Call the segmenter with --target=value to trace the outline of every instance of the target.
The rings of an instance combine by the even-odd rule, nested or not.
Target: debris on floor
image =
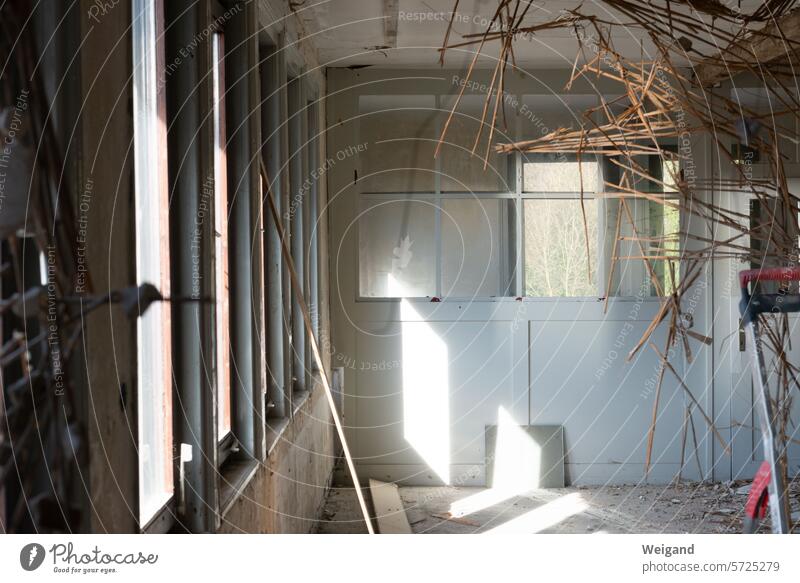
[[[433,533],[541,532],[546,533],[735,533],[741,532],[743,511],[749,487],[747,480],[723,483],[699,482],[665,486],[635,485],[582,486],[536,490],[510,496],[485,488],[451,487],[399,487],[398,492],[414,534]],[[320,533],[354,533],[365,532],[354,491],[347,487],[336,487],[330,491],[316,529]],[[800,520],[800,483],[794,481],[791,490],[792,522]],[[769,520],[761,528],[768,533]]]

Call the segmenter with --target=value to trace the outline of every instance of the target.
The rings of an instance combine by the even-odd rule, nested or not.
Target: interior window
[[[624,190],[613,186],[620,183],[620,168],[607,159],[571,154],[520,154],[504,157],[491,152],[486,170],[480,138],[473,154],[482,114],[483,96],[465,95],[451,121],[440,155],[433,158],[436,141],[453,103],[453,96],[361,96],[360,101],[360,134],[364,151],[358,153],[361,212],[359,219],[359,297],[402,297],[487,298],[502,296],[556,297],[649,296],[672,293],[680,282],[679,255],[678,161],[656,156],[640,156],[633,162],[654,181],[633,173],[627,188],[660,195],[661,200],[624,196]],[[587,121],[584,114],[596,106],[597,96],[524,95],[519,113],[522,134],[534,138],[562,125],[576,126]]]
[[[441,238],[442,266],[442,295],[446,297],[486,297],[514,295],[515,246],[513,229],[514,223],[514,201],[507,199],[471,199],[455,198],[442,200]]]
[[[391,198],[382,199],[377,197],[366,199],[359,222],[359,248],[360,296],[365,297],[423,297],[436,295],[435,202],[428,200],[399,200]]]

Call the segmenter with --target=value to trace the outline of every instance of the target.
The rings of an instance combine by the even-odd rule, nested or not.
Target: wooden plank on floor
[[[413,534],[404,509],[397,485],[370,479],[369,484],[378,525],[379,534]]]

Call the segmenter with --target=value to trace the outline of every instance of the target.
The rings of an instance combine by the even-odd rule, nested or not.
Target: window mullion
[[[524,243],[524,217],[522,199],[522,154],[518,152],[515,155],[515,187],[514,206],[515,210],[516,234],[515,241],[516,251],[515,258],[516,264],[515,291],[516,297],[521,297],[525,295]]]
[[[435,235],[434,233],[436,266],[435,275],[435,295],[440,298],[443,296],[442,273],[442,240],[441,236],[442,232],[442,204],[441,181],[441,156],[437,156],[434,161],[435,213]],[[440,111],[442,104],[442,99],[440,95],[436,95],[436,108]],[[444,128],[438,127],[440,132]]]

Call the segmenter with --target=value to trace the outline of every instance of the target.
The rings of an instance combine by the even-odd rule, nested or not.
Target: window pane
[[[166,129],[162,115],[164,94],[158,88],[157,74],[164,61],[158,41],[162,33],[157,30],[157,10],[161,3],[152,0],[134,0],[132,33],[134,66],[133,77],[134,111],[134,167],[136,190],[136,284],[154,284],[165,298],[169,296],[169,272],[168,191],[166,168]],[[171,369],[169,303],[155,301],[137,321],[139,498],[139,517],[141,525],[145,525],[172,495]]]
[[[662,160],[661,164],[662,180],[665,186],[666,187],[662,189],[666,192],[678,192],[678,186],[676,181],[680,179],[680,163],[676,160]]]
[[[589,236],[589,249],[592,271],[590,278],[588,272],[584,228],[580,199],[550,199],[532,200],[524,200],[525,236],[524,240],[525,264],[525,283],[526,295],[537,297],[596,297],[598,293],[596,283],[597,261],[598,207],[596,199],[584,200]]]
[[[654,270],[662,291],[666,295],[673,293],[680,281],[679,248],[680,243],[679,210],[674,207],[648,201],[650,218],[650,235],[653,239],[650,251],[651,255],[671,258],[653,262]],[[657,290],[653,287],[651,293],[656,294]]]
[[[464,297],[513,295],[514,288],[512,276],[515,268],[513,228],[514,224],[513,201],[506,200],[444,199],[442,206],[442,295]]]
[[[579,163],[564,156],[549,156],[537,157],[527,156],[523,163],[523,192],[559,193],[570,193],[581,192],[581,182],[585,193],[593,193],[598,190],[599,168],[597,161],[582,161],[579,168]]]
[[[624,164],[640,168],[656,180],[650,180],[642,176],[628,174],[628,178],[633,188],[640,192],[665,194],[664,203],[642,198],[629,198],[621,199],[607,199],[604,204],[606,209],[605,234],[605,249],[610,267],[614,270],[609,294],[613,296],[638,297],[672,293],[680,280],[679,258],[680,252],[680,214],[678,204],[676,179],[680,179],[680,162],[656,156],[638,156],[631,159],[620,160]],[[605,179],[612,184],[618,184],[623,177],[619,167],[607,161],[604,169]],[[619,235],[621,239],[617,241],[615,254],[618,259],[612,267],[611,260],[615,245],[617,219],[620,214]],[[648,262],[654,273],[658,284],[654,284],[648,268]],[[608,283],[602,282],[604,290]]]
[[[522,96],[519,112],[519,117],[521,122],[520,133],[520,140],[535,139],[548,134],[563,127],[576,129],[589,124],[585,116],[588,111],[597,108],[600,102],[597,94],[584,94],[572,93],[561,95],[549,93],[547,94],[531,94]],[[602,119],[602,115],[594,113],[595,120]]]
[[[396,199],[368,199],[365,203],[362,214],[359,219],[359,269],[360,277],[359,288],[361,297],[422,297],[436,295],[435,203],[431,201]]]
[[[220,441],[231,431],[231,388],[230,365],[228,253],[228,213],[226,140],[224,91],[224,41],[221,33],[215,33],[212,38],[214,99],[213,122],[214,126],[215,220],[215,237],[216,339],[216,353],[217,411],[218,419],[217,436]]]
[[[618,213],[622,213],[620,224],[620,240],[618,240],[616,254],[619,259],[615,266],[611,294],[617,296],[657,296],[660,291],[665,294],[671,294],[680,281],[679,259],[680,255],[679,210],[668,203],[677,204],[677,199],[665,199],[666,204],[642,199],[625,199],[626,212],[619,200],[605,202],[608,214],[606,223],[608,240],[606,247],[610,256],[613,245],[614,231]],[[658,282],[658,287],[654,284],[644,257],[648,259]]]
[[[488,166],[484,169],[487,142],[489,138],[493,101],[488,111],[485,124],[481,123],[485,96],[464,95],[459,103],[458,109],[451,121],[439,157],[441,161],[441,191],[446,192],[506,192],[514,190],[513,182],[509,184],[509,161],[514,158],[505,154],[496,154],[493,147],[489,149]],[[513,139],[504,133],[503,124],[498,121],[492,139],[492,147],[496,142],[509,142]],[[455,97],[443,97],[441,103],[443,124],[455,102]],[[479,143],[473,155],[472,150],[479,132],[481,133]]]
[[[433,192],[435,188],[434,157],[435,144],[438,137],[436,101],[434,96],[411,95],[407,96],[362,96],[359,101],[361,116],[359,120],[360,142],[361,151],[357,153],[359,164],[359,180],[362,192],[384,193]],[[344,149],[330,155],[336,159],[354,154],[350,150]]]

